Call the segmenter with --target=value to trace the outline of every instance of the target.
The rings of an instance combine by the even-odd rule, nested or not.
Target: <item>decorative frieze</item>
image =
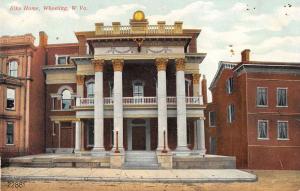
[[[112,62],[114,71],[121,71],[122,73],[123,70],[124,60],[120,59],[113,59]]]
[[[176,60],[176,71],[184,71],[185,69],[185,59],[183,58],[179,58],[177,59]]]
[[[157,71],[165,70],[163,71],[165,71],[167,66],[168,60],[167,58],[157,58],[155,61],[157,69]]]
[[[93,63],[94,67],[95,72],[103,72],[103,69],[105,61],[102,59],[98,60],[92,60],[92,65]]]
[[[192,74],[193,78],[193,84],[199,84],[200,79],[201,75],[202,74]]]
[[[77,74],[76,79],[78,85],[83,85],[84,83],[85,76],[83,75],[78,75]]]

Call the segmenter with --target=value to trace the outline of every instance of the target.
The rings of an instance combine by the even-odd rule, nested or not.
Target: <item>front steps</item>
[[[157,159],[156,152],[154,151],[129,151],[125,152],[125,162],[123,166],[124,169],[159,169],[159,165]]]

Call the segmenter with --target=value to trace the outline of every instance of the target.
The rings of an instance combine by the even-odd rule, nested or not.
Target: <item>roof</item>
[[[240,63],[238,62],[234,62],[220,61],[218,65],[218,68],[216,73],[209,87],[210,90],[214,87],[221,74],[224,69],[232,69],[238,65]]]

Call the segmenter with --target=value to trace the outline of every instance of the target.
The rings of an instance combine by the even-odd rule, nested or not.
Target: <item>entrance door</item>
[[[132,150],[146,150],[146,135],[145,126],[133,126],[132,129]]]
[[[71,127],[62,127],[61,130],[61,148],[73,148],[74,146],[73,132],[73,128]]]

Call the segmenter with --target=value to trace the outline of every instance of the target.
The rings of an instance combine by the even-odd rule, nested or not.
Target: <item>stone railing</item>
[[[157,97],[123,97],[123,105],[153,105],[157,104]],[[76,101],[76,106],[93,106],[94,104],[94,98],[77,98]],[[196,104],[200,105],[202,104],[201,99],[201,97],[186,97],[186,104],[189,105]],[[176,97],[167,97],[167,104],[170,105],[176,105]],[[113,98],[111,97],[105,97],[104,100],[104,105],[113,105]]]
[[[106,26],[105,27],[103,23],[96,23],[95,26],[95,34],[98,35],[108,36],[115,35],[120,35],[141,34],[182,34],[182,22],[177,21],[174,25],[166,25],[165,22],[160,22],[159,21],[157,25],[147,25],[149,24],[141,25],[122,25],[118,22],[114,22],[111,26]]]

